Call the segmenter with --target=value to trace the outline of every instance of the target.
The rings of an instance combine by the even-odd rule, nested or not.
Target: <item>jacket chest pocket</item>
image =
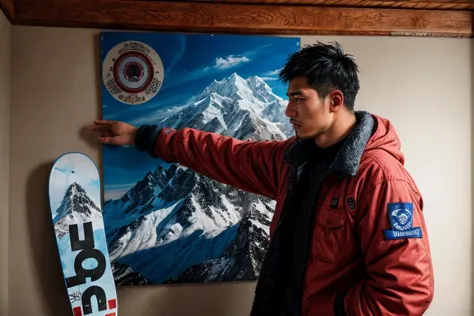
[[[313,242],[313,254],[318,258],[323,261],[330,263],[334,262],[337,257],[343,237],[344,226],[347,216],[346,211],[339,211],[332,209],[321,209],[318,214],[315,226]]]

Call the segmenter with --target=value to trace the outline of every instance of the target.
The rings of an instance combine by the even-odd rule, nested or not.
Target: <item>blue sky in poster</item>
[[[235,72],[245,79],[250,76],[256,75],[264,79],[277,95],[285,98],[286,86],[278,78],[278,70],[282,67],[290,53],[297,51],[300,47],[300,38],[261,36],[227,35],[140,33],[104,32],[101,36],[101,61],[103,61],[108,51],[121,42],[127,40],[135,40],[144,42],[156,50],[162,60],[165,71],[163,85],[155,98],[148,102],[137,106],[132,106],[116,101],[103,86],[102,94],[103,119],[126,121],[137,126],[146,123],[151,123],[162,118],[162,110],[172,108],[184,106],[189,98],[199,93],[215,80],[221,80]],[[104,177],[105,189],[112,195],[112,189],[121,192],[142,178],[145,172],[156,168],[156,162],[131,148],[111,148],[107,146],[104,149]]]

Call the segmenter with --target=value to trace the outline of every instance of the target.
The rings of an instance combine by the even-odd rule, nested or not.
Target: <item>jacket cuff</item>
[[[345,297],[346,293],[341,293],[337,294],[334,300],[334,315],[337,316],[345,316],[347,315],[345,311],[345,305],[344,307]]]
[[[139,128],[135,136],[135,146],[138,151],[145,152],[154,158],[158,157],[155,153],[155,147],[156,139],[160,133],[161,129],[158,128],[156,124],[152,125],[144,125]]]

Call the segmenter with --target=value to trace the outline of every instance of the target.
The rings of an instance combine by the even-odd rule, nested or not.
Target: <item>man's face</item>
[[[304,139],[317,137],[321,133],[322,133],[329,127],[331,120],[331,115],[329,109],[329,102],[328,98],[322,101],[315,90],[308,85],[308,81],[306,77],[296,77],[289,82],[289,86],[287,94],[289,97],[289,103],[286,110],[285,115],[289,117],[297,136]]]

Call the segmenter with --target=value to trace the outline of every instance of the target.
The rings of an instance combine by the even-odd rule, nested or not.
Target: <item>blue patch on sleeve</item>
[[[412,227],[413,223],[413,203],[388,203],[388,214],[390,221],[391,226],[392,230],[385,230],[384,233],[386,238],[390,240],[398,239],[415,238],[422,238],[422,229],[419,227]]]

